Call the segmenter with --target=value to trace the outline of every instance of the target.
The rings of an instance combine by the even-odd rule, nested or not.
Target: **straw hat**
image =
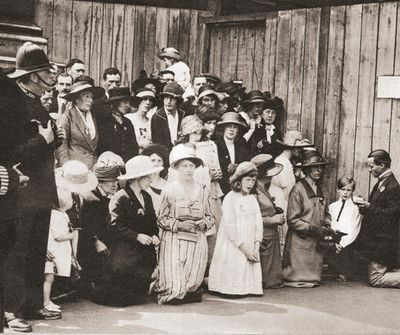
[[[218,95],[216,91],[211,87],[207,85],[203,85],[199,90],[199,94],[198,99],[199,103],[201,103],[201,100],[206,96],[212,96],[218,101],[220,100]]]
[[[184,117],[181,123],[181,135],[183,136],[188,135],[192,133],[196,133],[201,131],[205,129],[203,123],[198,116],[194,115],[191,115],[189,116]]]
[[[247,126],[238,113],[232,112],[227,112],[222,115],[221,119],[218,123],[217,125],[219,126],[223,126],[229,124],[236,124],[242,127],[247,128]]]
[[[289,147],[299,147],[301,148],[313,146],[312,145],[308,140],[303,139],[303,136],[301,132],[296,130],[292,130],[285,133],[282,140],[277,140],[276,142],[284,146]]]
[[[15,70],[7,75],[10,78],[18,78],[25,75],[47,69],[52,70],[53,68],[49,61],[47,56],[44,51],[41,47],[31,42],[25,42],[18,50],[16,56],[16,66]]]
[[[157,56],[161,59],[166,57],[174,59],[178,61],[182,60],[182,56],[180,54],[178,50],[172,47],[161,48],[159,55]]]
[[[183,144],[179,144],[174,147],[171,152],[169,157],[170,165],[172,168],[176,169],[180,161],[186,159],[190,160],[198,167],[202,165],[203,165],[203,160],[198,157],[197,157],[195,152],[195,148],[189,145]]]
[[[320,154],[317,150],[310,150],[305,152],[304,152],[302,157],[301,164],[297,167],[303,168],[317,166],[323,166],[328,165],[334,163],[332,162],[328,162],[324,161]]]
[[[155,167],[151,161],[150,157],[146,156],[136,156],[127,161],[125,166],[126,172],[124,175],[118,176],[117,180],[128,180],[135,179],[153,174],[153,173],[157,173],[163,170],[163,167]]]
[[[76,82],[72,85],[70,92],[69,92],[63,96],[64,99],[70,101],[74,100],[78,97],[81,92],[86,91],[90,91],[94,94],[95,98],[98,98],[104,95],[104,89],[100,87],[95,87],[94,85],[94,81],[91,77],[84,75],[83,75],[76,78]]]
[[[237,166],[237,167],[234,173],[229,179],[230,183],[232,183],[243,178],[244,177],[252,173],[257,173],[258,175],[258,170],[255,164],[251,162],[246,161],[241,163]]]
[[[98,163],[100,162],[104,164],[117,165],[121,168],[124,168],[125,164],[122,158],[118,155],[110,151],[105,151],[98,157],[97,162]]]
[[[97,178],[88,168],[85,164],[79,161],[75,160],[71,160],[66,162],[61,168],[56,169],[55,174],[57,187],[64,188],[71,192],[76,193],[80,193],[90,191],[96,188],[98,182]]]
[[[261,173],[261,170],[263,175],[263,176],[270,177],[272,177],[279,174],[283,169],[283,165],[278,163],[275,163],[274,160],[273,156],[268,154],[259,154],[252,158],[251,161],[253,163],[257,166],[259,172]]]
[[[154,101],[153,102],[156,100],[156,96],[154,92],[150,89],[145,87],[143,88],[138,88],[140,89],[136,90],[135,95],[131,97],[132,102],[135,104],[139,105],[141,101],[145,98],[150,98]]]

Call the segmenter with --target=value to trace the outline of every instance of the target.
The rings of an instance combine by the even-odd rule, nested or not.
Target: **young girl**
[[[354,243],[359,233],[361,225],[361,217],[358,206],[353,202],[353,195],[355,188],[355,182],[353,178],[343,177],[337,181],[337,191],[339,195],[339,200],[329,205],[329,211],[332,217],[331,226],[333,230],[338,230],[348,234],[341,238],[340,242],[336,244],[336,253],[329,254],[327,258],[328,263],[332,269],[338,272],[339,276],[339,280],[346,280],[347,275],[348,276],[354,275],[355,271],[354,262]]]
[[[250,194],[255,185],[257,177],[257,168],[252,162],[242,162],[238,166],[234,174],[230,179],[232,187],[232,191],[227,194],[223,202],[222,209],[222,217],[219,229],[215,248],[210,268],[208,285],[210,291],[215,291],[223,294],[236,296],[252,294],[259,295],[263,295],[262,282],[262,275],[260,261],[260,246],[263,236],[263,225],[260,208],[254,195]]]
[[[76,238],[77,230],[70,231],[69,217],[65,212],[72,207],[73,203],[70,192],[62,188],[58,188],[57,190],[59,201],[59,208],[52,210],[51,214],[46,263],[45,270],[45,280],[43,290],[44,296],[43,305],[44,309],[51,313],[56,317],[61,318],[61,311],[60,306],[53,303],[50,299],[52,285],[54,281],[54,275],[66,277],[70,276],[72,260],[72,255],[73,251],[71,245],[73,239]]]

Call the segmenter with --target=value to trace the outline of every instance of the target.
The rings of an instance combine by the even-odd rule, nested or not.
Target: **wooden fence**
[[[307,9],[280,12],[261,20],[259,16],[254,21],[224,24],[219,19],[217,23],[208,23],[210,38],[209,69],[222,77],[243,79],[246,87],[266,90],[284,99],[287,108],[286,129],[299,129],[314,142],[328,160],[334,161],[333,166],[328,169],[325,177],[332,200],[335,196],[335,181],[339,175],[355,176],[357,183],[356,193],[366,197],[375,180],[371,180],[365,164],[368,153],[373,149],[381,148],[390,151],[393,161],[392,170],[400,177],[400,104],[398,100],[376,98],[377,75],[400,75],[400,23],[399,16],[400,6],[398,2],[389,2],[347,6]]]
[[[198,72],[200,64],[199,51],[201,44],[198,32],[202,30],[198,22],[199,11],[187,9],[175,9],[140,6],[65,0],[36,0],[35,21],[43,30],[44,37],[48,39],[48,55],[53,61],[65,63],[71,58],[80,58],[85,62],[89,74],[98,82],[101,78],[102,72],[105,68],[114,66],[122,70],[122,79],[125,86],[137,77],[141,69],[145,69],[149,73],[161,67],[157,56],[159,50],[163,47],[172,46],[178,48],[191,68],[192,73]]]

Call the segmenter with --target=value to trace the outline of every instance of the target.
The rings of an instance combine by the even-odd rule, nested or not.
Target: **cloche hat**
[[[157,173],[163,170],[163,167],[155,167],[151,161],[150,157],[139,155],[141,156],[136,156],[132,158],[127,162],[125,166],[126,172],[124,175],[118,176],[117,180],[126,180],[135,179],[153,174],[153,173]]]
[[[164,86],[163,91],[160,95],[161,97],[170,96],[171,96],[178,99],[182,101],[183,100],[182,96],[184,92],[182,87],[179,84],[175,83],[169,83]]]
[[[198,157],[197,157],[195,152],[195,148],[189,145],[185,144],[177,144],[172,150],[169,157],[170,165],[173,168],[177,168],[178,163],[182,160],[187,159],[193,161],[197,168],[198,167],[202,165],[203,165],[203,160]]]
[[[191,115],[184,117],[181,123],[181,132],[180,132],[182,136],[189,135],[189,134],[199,132],[204,130],[204,126],[203,123],[200,118],[196,115]]]
[[[31,42],[25,42],[18,50],[16,56],[16,66],[15,70],[7,75],[10,78],[18,78],[27,74],[32,73],[39,71],[53,68],[48,59],[43,49],[39,46]]]
[[[97,177],[92,173],[84,163],[76,160],[71,160],[64,163],[62,167],[56,169],[55,174],[57,187],[64,188],[71,192],[78,193],[86,192],[95,189],[98,183]]]
[[[128,87],[121,87],[117,88],[113,88],[109,90],[109,102],[113,102],[125,99],[130,100],[131,98],[130,91]]]
[[[309,150],[304,152],[302,157],[301,164],[296,166],[303,168],[315,166],[323,166],[332,164],[334,162],[328,162],[323,160],[322,156],[320,154],[317,150]]]
[[[236,124],[242,127],[247,128],[247,126],[238,113],[232,112],[227,112],[222,115],[221,119],[218,123],[217,125],[219,126],[223,126],[227,124],[232,124],[230,123]]]
[[[245,99],[242,103],[243,104],[249,104],[254,103],[261,102],[265,104],[266,103],[266,99],[264,94],[261,91],[257,90],[251,90],[247,95]]]

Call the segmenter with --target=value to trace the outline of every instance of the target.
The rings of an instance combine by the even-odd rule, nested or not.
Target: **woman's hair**
[[[355,188],[355,184],[356,184],[354,179],[350,177],[346,177],[342,176],[344,177],[339,178],[337,182],[337,189],[339,190],[348,185],[352,185],[352,189],[354,192]]]
[[[57,190],[58,199],[59,203],[58,209],[62,211],[65,211],[71,208],[73,204],[73,202],[71,192],[63,188],[58,187]]]
[[[230,183],[231,187],[231,189],[235,192],[240,192],[241,190],[241,182],[243,178],[248,177],[257,177],[258,173],[253,171],[254,172],[251,172],[242,176],[241,177],[239,180],[235,180],[235,181]]]
[[[143,150],[141,154],[145,156],[150,156],[153,154],[155,154],[161,158],[163,162],[163,165],[164,169],[160,172],[160,176],[165,179],[168,174],[169,163],[168,152],[168,148],[165,146],[161,144],[153,144]]]

